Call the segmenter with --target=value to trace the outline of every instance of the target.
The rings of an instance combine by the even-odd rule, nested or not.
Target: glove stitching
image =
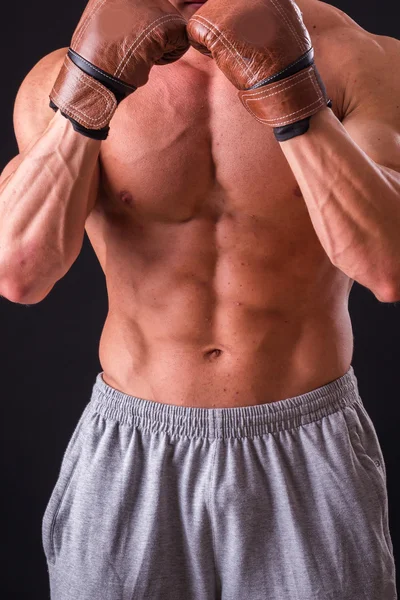
[[[88,61],[80,55],[79,56],[80,60],[81,60],[91,67],[94,70],[100,73],[103,77],[107,77],[108,78],[112,81],[114,81],[114,78],[110,75],[108,75],[104,72],[103,72],[92,63]]]
[[[303,116],[297,113],[309,112],[306,110],[310,108],[314,105],[320,103],[321,107],[323,104],[319,99],[306,106],[300,110],[295,112],[288,115],[283,116],[276,119],[263,119],[254,114],[249,107],[248,110],[252,116],[256,118],[259,122],[272,125],[274,127],[287,125],[297,121],[311,115],[304,114]],[[280,119],[286,119],[291,116],[295,116],[293,115],[298,114],[298,117],[296,117],[296,121],[292,119],[281,122],[280,123]],[[279,122],[273,122],[277,120]]]
[[[248,100],[248,101],[252,101],[254,102],[278,95],[287,91],[292,88],[297,86],[302,83],[303,83],[303,81],[299,81],[289,86],[271,94],[267,94],[263,96],[257,97],[259,98],[254,98],[250,96],[247,96]],[[291,115],[285,115],[279,118],[284,118]],[[320,99],[320,96],[317,98]]]
[[[113,75],[115,77],[121,76],[127,62],[131,56],[152,32],[158,27],[166,22],[171,21],[180,21],[186,25],[186,21],[181,17],[173,15],[165,15],[157,19],[148,25],[132,43],[121,60],[116,70]],[[143,37],[146,32],[150,28],[152,29]]]
[[[253,97],[260,94],[242,94],[242,98],[248,111],[254,116],[255,116],[249,106],[249,102],[253,101],[254,102],[279,94],[292,88],[302,83],[306,78],[310,79],[315,90],[318,95],[318,98],[310,104],[297,111],[271,119],[263,119],[256,117],[260,122],[266,123],[270,123],[291,117],[306,110],[315,104],[321,103],[321,107],[324,102],[324,98],[319,88],[316,88],[315,84],[312,78],[311,72],[309,69],[305,76],[294,84],[280,90],[271,94],[263,95],[257,98]],[[291,122],[280,123],[283,125]],[[270,88],[271,90],[279,86],[274,86],[274,88]]]
[[[299,36],[293,24],[288,17],[288,15],[284,12],[282,7],[277,3],[276,4],[275,0],[271,0],[272,3],[280,14],[282,19],[286,24],[287,25],[298,44],[300,49],[303,49],[303,45]]]
[[[312,84],[315,90],[316,94],[317,94],[321,95],[319,97],[325,99],[322,91],[319,85],[317,87],[316,82],[316,78],[314,70],[314,67],[313,69],[309,71],[309,76]]]
[[[272,3],[280,14],[282,18],[282,19],[286,24],[287,25],[298,44],[300,49],[303,49],[304,46],[294,24],[291,22],[290,17],[284,10],[282,6],[277,3],[273,0],[271,0]]]
[[[324,102],[320,100],[318,100],[303,108],[301,112],[305,112],[305,114],[299,115],[296,119],[296,121],[311,115],[314,114],[315,110],[316,109],[323,106]],[[272,124],[275,126],[282,126],[293,123],[293,119],[289,119],[291,120]],[[312,111],[306,110],[310,108],[311,108],[314,104],[318,104],[317,105]],[[291,115],[286,115],[285,117],[282,117],[283,119]],[[292,113],[295,114],[297,113]]]
[[[321,102],[321,98],[319,98],[306,106],[298,110],[288,114],[275,118],[267,119],[269,118],[262,119],[261,117],[257,117],[259,121],[272,124],[275,126],[287,124],[293,122],[292,119],[283,123],[276,123],[276,121],[280,121],[283,119],[287,119],[295,115],[299,115],[299,120],[300,118],[299,114],[305,111],[312,106]],[[250,112],[254,115],[254,114],[249,107]],[[259,100],[261,99],[256,99]]]
[[[256,96],[264,95],[266,91],[274,90],[278,88],[283,87],[284,89],[276,93],[278,93],[285,90],[285,86],[294,82],[296,85],[308,76],[308,72],[313,67],[309,67],[306,71],[301,71],[301,72],[278,83],[266,85],[264,89],[262,88],[253,91],[251,90],[247,90],[244,92],[242,92],[243,97],[249,97],[253,98]]]
[[[304,56],[301,56],[298,60],[288,66],[279,72],[274,74],[274,77],[279,76],[288,70],[296,65],[304,59]]]
[[[61,99],[59,108],[68,112],[74,117],[79,117],[81,114],[85,119],[81,119],[84,125],[96,124],[100,121],[100,126],[109,124],[108,122],[104,122],[104,115],[113,108],[113,104],[112,100],[114,99],[110,91],[110,97],[107,93],[100,84],[82,72],[78,74],[77,72],[73,71],[67,63],[64,63],[64,67],[77,79],[98,93],[105,98],[106,105],[104,109],[96,119],[92,118],[76,107],[72,107],[64,102],[62,97],[54,87],[51,94]],[[70,84],[69,86],[73,92],[73,88]],[[91,85],[92,82],[96,85]]]
[[[205,27],[212,31],[212,29],[199,20],[202,19],[211,25],[215,29],[217,30],[224,40],[226,40],[227,44],[222,40],[221,41],[225,47],[229,50],[232,56],[237,60],[239,58],[248,73],[252,76],[252,80],[257,76],[251,68],[249,64],[246,63],[241,55],[235,46],[229,41],[221,30],[215,25],[210,21],[201,15],[194,16],[190,19],[198,22]],[[237,57],[234,57],[236,53]],[[234,54],[232,51],[233,48]]]
[[[88,27],[89,23],[93,17],[95,13],[96,12],[102,7],[107,0],[99,0],[101,1],[96,4],[95,2],[93,6],[92,5],[92,10],[88,13],[84,22],[81,26],[81,30],[78,33],[75,39],[74,38],[71,42],[75,46],[77,46],[86,30]]]

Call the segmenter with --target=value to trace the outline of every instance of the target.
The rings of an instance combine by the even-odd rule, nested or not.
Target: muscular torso
[[[288,164],[270,128],[260,124],[245,111],[237,97],[237,91],[210,59],[190,49],[183,59],[169,66],[153,67],[148,84],[123,101],[112,120],[109,138],[103,142],[100,156],[101,182],[98,200],[86,223],[86,230],[106,276],[109,310],[100,343],[100,358],[105,382],[131,395],[172,404],[207,407],[241,406],[275,401],[304,393],[338,378],[348,370],[352,358],[353,338],[347,303],[352,281],[331,264],[312,226],[307,207]],[[322,52],[318,61],[318,38],[314,42],[317,63],[338,117],[342,118],[340,81]],[[309,32],[323,29],[329,19],[344,18],[329,7],[307,12],[315,0],[300,3]]]

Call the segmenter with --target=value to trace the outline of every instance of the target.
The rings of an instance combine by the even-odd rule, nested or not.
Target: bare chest
[[[255,214],[267,218],[288,211],[287,200],[293,198],[299,210],[301,193],[271,129],[259,123],[248,114],[238,99],[236,90],[223,74],[214,69],[209,73],[176,64],[171,66],[154,68],[149,83],[123,102],[114,116],[109,137],[102,145],[101,155],[103,200],[110,210],[121,210],[139,220],[165,222],[183,222],[205,213],[219,217],[225,213]]]

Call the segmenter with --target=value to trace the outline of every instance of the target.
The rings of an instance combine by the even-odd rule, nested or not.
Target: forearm
[[[331,262],[351,278],[370,289],[378,297],[390,295],[386,290],[400,288],[400,175],[392,170],[381,167],[367,156],[352,139],[330,109],[324,109],[311,118],[309,131],[305,134],[291,139],[280,144],[301,189],[315,230]]]
[[[87,214],[89,189],[98,158],[101,142],[87,138],[74,132],[70,122],[57,112],[43,134],[29,150],[17,168],[0,186],[0,288],[4,295],[4,289],[21,290],[14,294],[22,298],[38,290],[47,289],[65,274],[78,255],[83,242],[84,230]]]

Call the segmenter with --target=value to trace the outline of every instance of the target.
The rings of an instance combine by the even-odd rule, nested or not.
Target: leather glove
[[[308,131],[310,117],[324,107],[331,104],[314,62],[313,50],[309,34],[303,22],[300,10],[293,0],[209,0],[189,20],[187,30],[191,45],[202,53],[212,57],[222,71],[239,91],[239,97],[246,108],[259,122],[272,126],[277,140],[282,141]]]
[[[109,123],[119,103],[126,97],[147,82],[151,67],[155,64],[161,65],[174,62],[182,56],[189,47],[186,30],[186,21],[167,0],[90,0],[85,9],[73,35],[70,47],[50,95],[50,106],[55,110],[60,109],[62,114],[70,120],[75,130],[84,135],[96,139],[106,139],[109,131]]]

